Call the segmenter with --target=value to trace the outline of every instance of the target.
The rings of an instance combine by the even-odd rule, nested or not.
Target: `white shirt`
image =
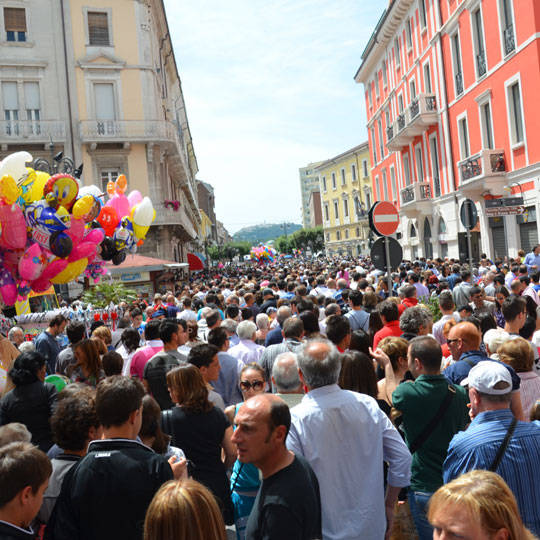
[[[315,472],[320,485],[323,539],[328,540],[380,540],[384,538],[386,526],[382,462],[388,462],[388,483],[393,486],[404,487],[410,484],[411,454],[394,426],[370,396],[340,389],[338,385],[334,384],[312,390],[306,394],[299,405],[291,409],[292,422],[286,445],[292,451],[305,457]]]
[[[196,321],[197,319],[197,315],[193,310],[189,309],[184,309],[184,310],[178,313],[177,315],[177,319],[182,319],[186,321],[192,321],[190,320]]]
[[[443,330],[444,326],[449,320],[454,319],[457,323],[459,320],[459,316],[456,312],[451,315],[443,315],[437,322],[433,324],[432,332],[433,336],[438,342],[442,346],[446,341],[443,334]]]
[[[240,340],[238,344],[232,347],[228,350],[228,354],[240,361],[245,365],[254,362],[258,364],[264,350],[264,347],[255,343],[251,340]]]

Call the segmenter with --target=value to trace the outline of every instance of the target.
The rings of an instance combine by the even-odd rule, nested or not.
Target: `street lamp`
[[[50,160],[43,158],[36,158],[32,163],[32,168],[37,171],[46,172],[52,176],[58,173],[70,174],[71,175],[78,179],[82,176],[83,164],[76,168],[72,159],[64,155],[63,150],[54,155],[54,145],[51,138],[51,141],[48,146],[50,153]]]

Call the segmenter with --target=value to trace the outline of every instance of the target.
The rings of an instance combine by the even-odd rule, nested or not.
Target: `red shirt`
[[[387,323],[384,327],[375,334],[373,344],[373,350],[375,350],[380,340],[387,337],[400,337],[403,333],[399,326],[399,320],[391,321]]]
[[[415,306],[418,304],[418,299],[414,297],[410,297],[412,298],[404,298],[402,302],[403,305],[407,308]]]

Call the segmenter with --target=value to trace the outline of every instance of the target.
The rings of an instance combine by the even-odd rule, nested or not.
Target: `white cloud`
[[[360,55],[377,21],[387,4],[387,0],[230,0],[201,0],[197,2],[165,0],[169,24],[185,97],[189,121],[200,171],[198,177],[213,184],[216,192],[216,209],[218,217],[232,233],[243,226],[262,222],[301,221],[298,168],[342,152],[366,139],[363,89],[353,81],[353,76],[360,63]]]

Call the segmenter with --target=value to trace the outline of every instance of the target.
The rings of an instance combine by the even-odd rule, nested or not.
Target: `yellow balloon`
[[[89,213],[94,203],[94,198],[90,195],[86,195],[77,200],[73,206],[72,210],[72,214],[74,218],[78,219]]]
[[[15,181],[11,176],[5,175],[0,180],[0,197],[3,198],[7,205],[12,205],[18,199],[21,193],[21,189],[20,189]]]
[[[68,264],[68,266],[61,272],[51,279],[51,282],[55,284],[62,284],[67,283],[72,281],[80,275],[86,268],[88,264],[88,258],[83,258]]]
[[[36,171],[30,168],[27,168],[27,176],[20,184],[22,192],[21,196],[25,203],[28,204],[42,199],[44,187],[50,176],[48,173],[41,171]]]

